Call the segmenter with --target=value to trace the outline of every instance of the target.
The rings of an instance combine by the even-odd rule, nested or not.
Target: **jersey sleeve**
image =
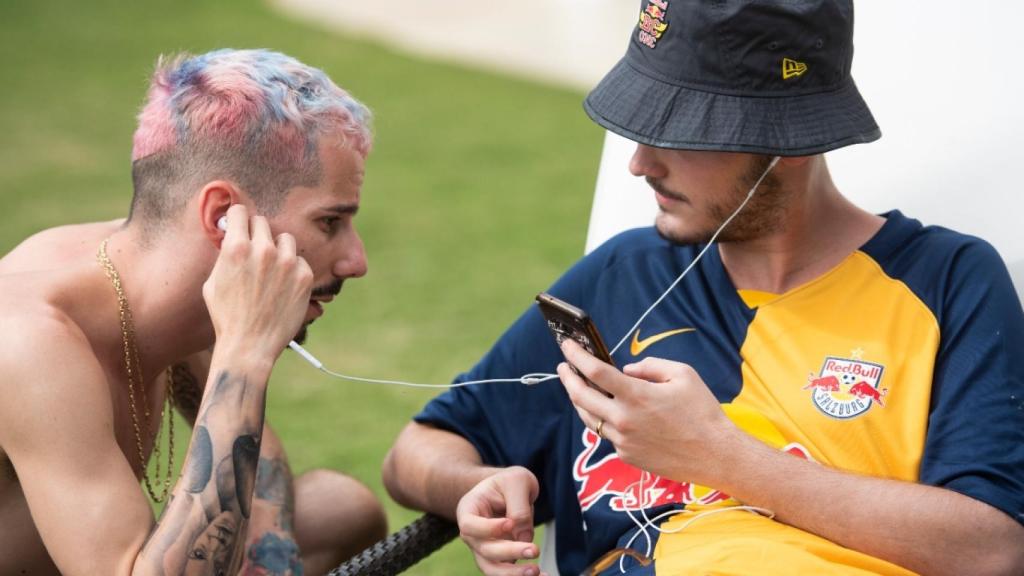
[[[957,249],[949,269],[936,280],[944,287],[939,305],[940,343],[935,368],[927,436],[920,474],[922,482],[945,487],[990,504],[1024,524],[1024,313],[1005,266],[994,249],[983,241],[975,240]]]
[[[477,450],[485,464],[501,467],[519,465],[530,469],[542,483],[535,516],[538,523],[550,519],[550,507],[544,501],[547,491],[545,484],[556,476],[552,467],[560,463],[557,453],[576,413],[560,381],[555,378],[542,383],[529,386],[518,383],[497,383],[477,384],[451,389],[434,398],[413,420],[450,431],[467,439]],[[555,374],[556,367],[564,359],[536,305],[532,305],[500,338],[481,360],[470,370],[458,376],[456,382],[501,378],[516,378],[533,373]],[[602,247],[576,264],[547,291],[552,295],[586,308],[591,288],[605,266],[611,248]]]

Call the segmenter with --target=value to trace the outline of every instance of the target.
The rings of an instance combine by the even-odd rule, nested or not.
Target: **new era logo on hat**
[[[783,79],[787,80],[794,77],[799,77],[807,71],[807,65],[788,58],[782,58],[782,75]]]
[[[872,141],[880,137],[879,129],[849,74],[852,62],[853,0],[640,0],[638,21],[625,55],[588,96],[583,105],[591,118],[607,129],[632,140],[652,146],[683,149],[733,151],[788,156],[813,155],[851,144]]]

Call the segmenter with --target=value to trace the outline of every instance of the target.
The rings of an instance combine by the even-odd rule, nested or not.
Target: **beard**
[[[757,156],[737,179],[733,187],[723,198],[708,204],[706,210],[707,219],[713,224],[701,229],[687,229],[673,224],[671,215],[663,211],[656,217],[655,228],[661,237],[674,244],[683,245],[708,243],[716,231],[742,203],[754,185],[771,163],[771,157]],[[718,242],[742,242],[752,240],[779,231],[783,227],[785,219],[785,201],[786,195],[778,178],[769,172],[764,178],[745,207],[718,236]],[[648,177],[648,185],[665,196],[679,198],[679,195],[665,189],[659,182]]]
[[[301,327],[294,337],[293,341],[300,345],[304,344],[308,335],[308,328],[312,321],[301,326]]]
[[[335,296],[341,291],[343,284],[343,279],[337,279],[326,284],[314,288],[311,292],[311,299],[320,296]],[[298,344],[304,344],[308,335],[308,329],[314,320],[303,324],[293,339]]]

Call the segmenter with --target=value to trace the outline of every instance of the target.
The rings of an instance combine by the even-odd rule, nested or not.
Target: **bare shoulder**
[[[27,238],[0,259],[0,274],[6,274],[51,269],[81,260],[83,256],[94,254],[100,241],[111,234],[123,225],[123,219],[109,221],[58,226],[41,231]]]
[[[62,429],[65,424],[78,426],[84,416],[103,427],[112,427],[112,408],[105,374],[85,335],[79,327],[57,309],[38,302],[31,302],[21,306],[12,306],[10,302],[0,302],[0,313],[4,318],[4,330],[0,331],[0,400],[0,446],[7,448],[12,439],[21,439],[21,434],[32,433],[39,427],[46,426],[53,430]]]

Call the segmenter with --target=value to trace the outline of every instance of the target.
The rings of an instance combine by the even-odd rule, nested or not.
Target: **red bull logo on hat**
[[[839,419],[849,419],[857,417],[865,413],[876,403],[884,409],[883,398],[889,389],[880,387],[884,366],[859,359],[859,354],[854,354],[854,359],[827,356],[818,375],[810,374],[805,389],[811,391],[812,401],[820,411],[831,417]]]
[[[649,0],[647,7],[641,11],[639,18],[638,31],[638,39],[640,43],[652,49],[656,47],[658,41],[667,29],[669,24],[665,19],[669,3],[668,0]]]

